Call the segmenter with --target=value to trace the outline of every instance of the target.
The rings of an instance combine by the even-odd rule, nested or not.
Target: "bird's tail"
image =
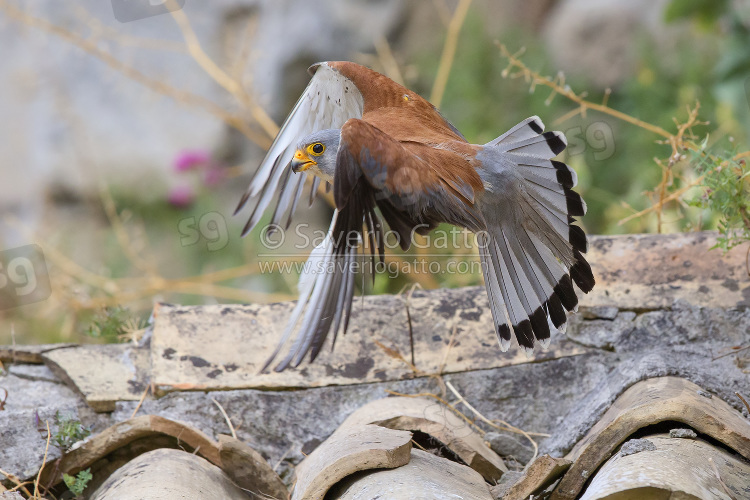
[[[574,224],[574,217],[585,215],[586,206],[581,197],[572,190],[578,181],[575,172],[565,164],[551,159],[565,149],[567,142],[560,132],[543,132],[544,126],[539,117],[531,117],[484,146],[477,156],[483,165],[480,171],[487,187],[478,206],[487,230],[478,234],[486,286],[501,348],[507,351],[513,330],[520,346],[530,351],[537,339],[545,348],[549,342],[551,327],[563,329],[567,319],[566,311],[575,309],[578,302],[573,282],[586,294],[595,286],[592,270],[582,254],[587,251],[587,239],[582,229]]]

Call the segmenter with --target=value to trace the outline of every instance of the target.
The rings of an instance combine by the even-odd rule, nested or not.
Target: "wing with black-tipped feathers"
[[[331,68],[324,62],[311,67],[309,72],[314,72],[312,79],[282,126],[272,145],[237,207],[235,213],[242,209],[251,198],[258,200],[242,233],[244,235],[253,229],[269,206],[276,191],[281,186],[279,198],[272,216],[271,225],[279,225],[286,214],[284,225],[288,227],[302,193],[306,175],[290,175],[287,166],[294,154],[296,144],[302,138],[316,131],[333,128],[341,128],[348,119],[362,117],[365,101],[356,86],[347,78]],[[314,178],[313,190],[317,189],[320,179]]]
[[[586,207],[581,197],[571,189],[576,185],[576,174],[569,166],[551,159],[564,150],[567,142],[560,132],[543,132],[544,126],[539,117],[530,117],[487,145],[477,157],[482,162],[485,177],[494,187],[483,199],[482,210],[488,233],[480,236],[480,251],[490,303],[501,348],[506,351],[510,344],[512,329],[520,346],[530,353],[536,341],[548,346],[551,330],[564,327],[567,320],[565,309],[573,310],[578,302],[573,282],[585,293],[591,291],[595,280],[590,267],[583,255],[587,249],[586,235],[575,223],[575,216],[584,215]]]

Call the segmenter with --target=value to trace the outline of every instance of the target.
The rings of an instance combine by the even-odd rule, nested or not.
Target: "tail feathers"
[[[540,327],[536,319],[540,317],[537,311],[542,306],[536,295],[531,281],[532,277],[527,275],[519,261],[513,255],[505,235],[502,230],[498,231],[490,230],[489,244],[487,250],[490,257],[495,274],[499,279],[499,290],[506,307],[511,324],[520,346],[528,350],[533,349],[535,336],[534,327]],[[549,331],[540,330],[537,332],[541,338],[549,337]],[[535,318],[533,325],[531,318]]]
[[[490,151],[485,158],[496,158],[499,175],[511,163],[522,186],[517,191],[518,197],[510,203],[506,200],[492,200],[487,193],[480,207],[487,228],[482,253],[488,294],[501,347],[507,347],[512,328],[520,346],[529,352],[537,340],[544,347],[548,344],[551,333],[565,328],[568,312],[577,308],[578,300],[573,282],[585,293],[591,292],[595,282],[591,267],[583,256],[588,247],[586,235],[573,218],[586,213],[585,201],[571,189],[577,185],[577,174],[565,163],[550,159],[563,150],[567,143],[560,132],[543,132],[543,125],[537,117],[531,117],[484,147]],[[493,165],[483,165],[491,173]],[[507,214],[509,208],[516,214]]]
[[[298,283],[299,299],[291,314],[279,344],[261,369],[261,373],[267,370],[285,346],[290,347],[287,354],[273,369],[279,372],[290,366],[298,366],[309,351],[311,362],[318,355],[332,327],[333,336],[332,348],[339,330],[346,332],[351,313],[355,274],[352,272],[357,253],[357,246],[347,246],[342,252],[338,250],[332,235],[339,213],[336,209],[327,237],[310,254]]]

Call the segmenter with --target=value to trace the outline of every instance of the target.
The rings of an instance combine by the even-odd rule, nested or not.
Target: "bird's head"
[[[307,171],[329,182],[333,181],[336,165],[336,158],[339,146],[340,138],[340,129],[329,129],[318,131],[305,137],[298,142],[294,156],[290,164],[292,169],[295,173]]]

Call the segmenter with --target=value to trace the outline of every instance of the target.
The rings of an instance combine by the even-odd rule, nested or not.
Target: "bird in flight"
[[[276,372],[299,364],[308,353],[313,362],[329,334],[345,333],[350,319],[359,248],[369,244],[371,251],[383,260],[383,219],[398,236],[401,247],[408,250],[414,232],[424,234],[445,222],[475,231],[490,308],[501,350],[508,351],[513,331],[519,345],[531,354],[536,341],[546,348],[552,331],[564,328],[568,312],[576,308],[578,301],[573,282],[586,294],[595,286],[591,268],[582,254],[587,251],[587,238],[573,217],[585,215],[587,205],[573,189],[578,176],[568,165],[552,159],[568,145],[563,133],[546,131],[539,117],[528,118],[485,145],[472,144],[429,102],[407,88],[370,69],[351,62],[321,62],[308,69],[313,77],[284,123],[237,208],[235,214],[252,199],[257,203],[243,231],[243,236],[256,226],[278,189],[280,193],[268,228],[288,227],[302,195],[306,174],[313,174],[310,204],[321,182],[331,184],[336,207],[327,238],[312,251],[298,285],[300,297],[276,350],[265,365],[264,371],[291,340],[287,354],[275,367]]]

